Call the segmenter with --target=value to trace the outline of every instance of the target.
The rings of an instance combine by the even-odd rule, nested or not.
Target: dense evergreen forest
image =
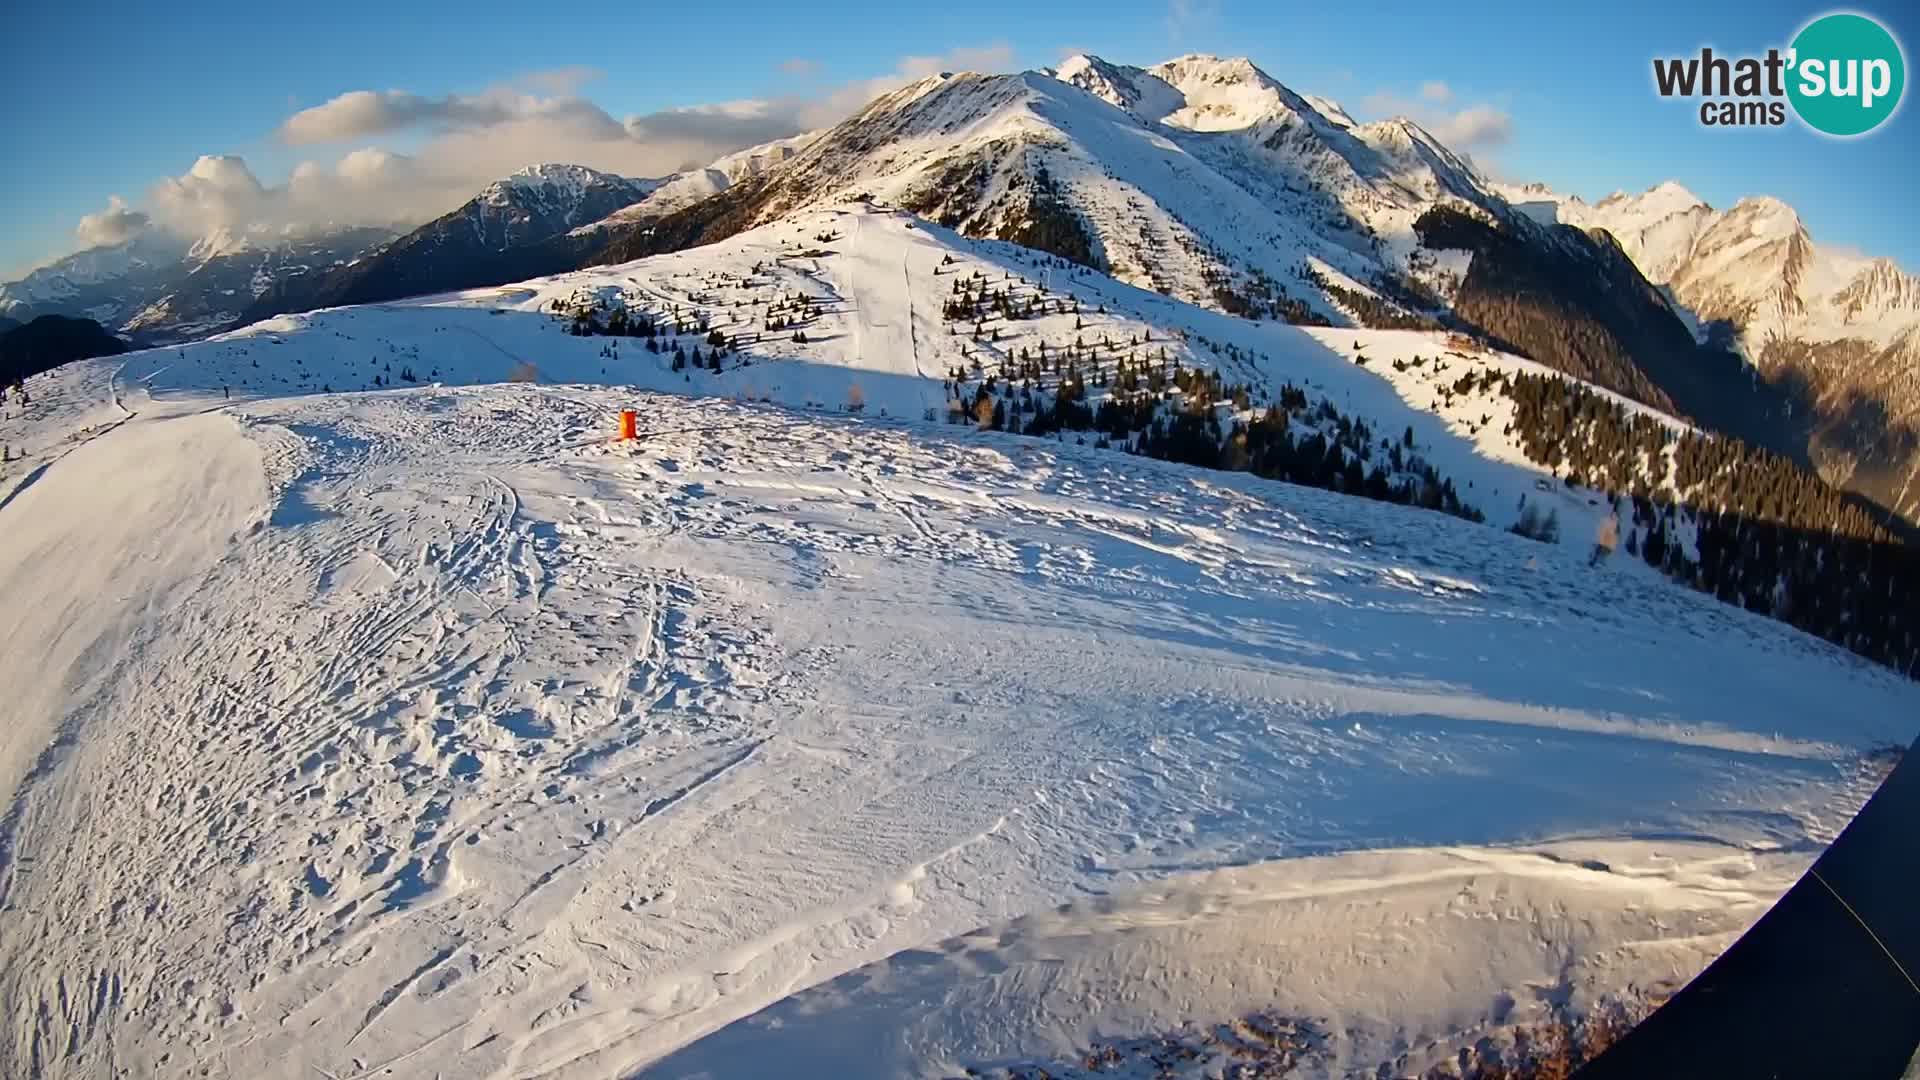
[[[1330,402],[1311,403],[1304,391],[1288,383],[1273,401],[1257,408],[1250,387],[1225,383],[1218,372],[1188,366],[1148,333],[1121,339],[1077,333],[1071,342],[1019,347],[1003,357],[982,348],[970,365],[948,372],[949,421],[1038,436],[1077,432],[1081,441],[1180,463],[1235,471],[1447,513],[1477,522],[1486,520],[1480,510],[1462,500],[1454,484],[1416,453],[1411,429],[1396,438],[1373,430],[1365,420],[1342,415]],[[1023,292],[977,275],[956,279],[942,317],[983,346],[991,346],[1005,324],[1045,314],[1079,314],[1079,300]],[[1192,341],[1225,357],[1240,358],[1239,347],[1196,337]]]
[[[1626,553],[1718,599],[1780,620],[1911,675],[1920,674],[1920,552],[1905,544],[1862,506],[1780,455],[1734,439],[1690,430],[1681,433],[1582,384],[1557,376],[1518,374],[1505,382],[1516,407],[1513,432],[1528,456],[1575,483],[1612,494],[1620,507]]]

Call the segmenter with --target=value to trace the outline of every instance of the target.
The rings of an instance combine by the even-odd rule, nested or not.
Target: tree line
[[[1557,376],[1517,373],[1504,383],[1516,406],[1511,431],[1529,458],[1565,476],[1565,483],[1608,492],[1623,510],[1626,550],[1671,578],[1725,601],[1782,621],[1908,674],[1920,673],[1920,555],[1858,504],[1786,458],[1735,439],[1691,429],[1677,431],[1655,417],[1632,410],[1586,385]]]

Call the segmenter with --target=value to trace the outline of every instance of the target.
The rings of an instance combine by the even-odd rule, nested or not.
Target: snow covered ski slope
[[[197,345],[73,365],[32,381],[33,405],[8,404],[0,435],[22,453],[0,484],[0,795],[0,1076],[843,1076],[851,1030],[873,1035],[876,1074],[914,1076],[1069,1054],[1093,1035],[1148,1031],[1268,1006],[1301,1012],[1333,1036],[1327,1068],[1445,1049],[1554,1003],[1684,980],[1764,909],[1866,798],[1876,748],[1910,740],[1920,687],[1785,627],[1647,576],[1451,517],[1076,444],[942,423],[943,373],[983,347],[939,318],[951,272],[1019,273],[1014,252],[869,213],[787,223],[696,252],[475,295],[285,319]],[[1439,346],[1415,335],[1308,334],[1228,320],[1058,269],[1082,310],[1023,321],[1006,335],[1139,334],[1269,384],[1299,383],[1416,440],[1474,489],[1531,490],[1536,474],[1490,439],[1477,409],[1427,409],[1428,377],[1383,361]],[[779,332],[732,354],[721,372],[676,371],[633,339],[565,335],[552,303],[602,288],[764,327],[767,302],[809,308],[803,344]],[[620,408],[640,411],[642,440],[608,443]],[[499,382],[531,361],[541,384]]]
[[[1705,941],[1601,964],[1601,980],[1682,978],[1789,878],[1865,797],[1861,751],[1906,735],[1916,688],[1780,626],[1656,582],[1586,573],[1577,555],[1435,515],[1085,448],[972,431],[584,387],[503,386],[263,399],[225,409],[204,398],[134,402],[136,416],[57,461],[5,508],[6,684],[34,690],[12,705],[0,954],[8,1075],[621,1076],[782,997],[909,947],[1179,873],[1351,850],[1642,836],[1628,860],[1666,869],[1703,863],[1681,836],[1716,845],[1704,862],[1763,882],[1698,923]],[[1359,1010],[1351,1025],[1373,1045],[1412,1031],[1466,1031],[1505,1007],[1477,989]],[[1515,926],[1559,949],[1608,950],[1695,924],[1652,917],[1586,936]],[[608,416],[636,405],[650,438],[608,446]],[[1155,1016],[1221,1000],[1170,985]]]
[[[1086,371],[1113,373],[1117,357],[1218,373],[1225,383],[1250,387],[1250,408],[1265,408],[1289,386],[1390,438],[1412,430],[1412,452],[1431,464],[1499,529],[1520,518],[1522,502],[1560,515],[1562,542],[1586,551],[1603,516],[1613,512],[1526,459],[1508,427],[1513,401],[1491,390],[1452,393],[1462,376],[1548,372],[1530,361],[1495,351],[1463,352],[1442,333],[1301,327],[1235,318],[1180,302],[1004,242],[973,241],[905,214],[855,204],[797,215],[706,247],[487,290],[279,317],[199,343],[132,355],[120,376],[126,386],[247,398],[423,385],[501,382],[519,374],[546,382],[613,383],[647,389],[843,412],[855,404],[867,415],[940,421],[986,378],[1005,388],[1022,357],[1055,360],[1072,348]],[[572,336],[570,314],[596,307],[603,324],[614,309],[680,329],[649,352],[640,337]],[[1027,317],[948,320],[943,311],[957,288],[972,283],[1036,305]],[[21,432],[0,419],[0,437],[30,451],[64,428],[45,422]],[[706,363],[711,332],[736,341],[716,371]],[[670,354],[677,344],[687,363],[676,371]],[[1090,403],[1110,392],[1090,382]]]

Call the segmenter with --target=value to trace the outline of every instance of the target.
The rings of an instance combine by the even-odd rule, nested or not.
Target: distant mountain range
[[[489,186],[464,205],[350,263],[322,275],[281,281],[262,291],[237,321],[245,323],[283,312],[373,302],[488,285],[568,269],[575,260],[565,240],[572,229],[602,219],[645,198],[665,182],[657,179],[630,179],[575,165],[546,164],[527,168]]]
[[[1010,74],[942,73],[882,96],[834,128],[749,149],[670,178],[628,179],[573,165],[538,165],[491,185],[465,205],[399,238],[363,231],[290,241],[178,252],[153,239],[81,254],[0,290],[0,314],[86,313],[142,342],[173,339],[287,312],[495,285],[713,242],[802,210],[861,200],[902,208],[972,236],[1009,240],[1189,302],[1237,315],[1336,325],[1443,328],[1482,337],[1587,381],[1776,451],[1913,519],[1919,516],[1920,284],[1888,261],[1853,258],[1815,246],[1789,206],[1761,198],[1716,211],[1674,183],[1589,205],[1541,187],[1496,184],[1424,128],[1404,118],[1359,124],[1335,102],[1294,92],[1246,60],[1191,55],[1142,69],[1078,55],[1051,69]]]
[[[18,281],[0,285],[0,315],[22,322],[47,313],[88,318],[141,344],[162,344],[199,337],[225,328],[244,313],[257,296],[280,283],[313,276],[349,262],[395,236],[390,231],[371,228],[341,228],[281,232],[220,230],[189,243],[159,229],[148,229],[124,244],[87,250],[37,270]]]

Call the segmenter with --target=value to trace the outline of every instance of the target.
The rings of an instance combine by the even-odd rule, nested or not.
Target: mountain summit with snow
[[[660,185],[661,180],[625,178],[578,165],[549,163],[529,166],[487,186],[467,207],[468,217],[481,225],[500,220],[504,231],[492,242],[502,247],[532,239],[543,239],[563,231],[559,226],[572,226],[603,217],[613,210],[639,201]],[[474,213],[471,209],[477,206],[507,211],[497,215]],[[517,237],[511,229],[523,230]]]

